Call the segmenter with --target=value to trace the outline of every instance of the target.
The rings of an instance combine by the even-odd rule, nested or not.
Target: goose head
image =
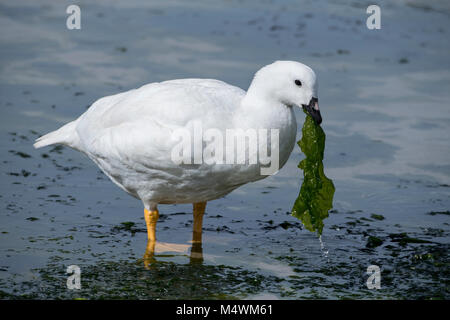
[[[296,106],[304,108],[310,114],[317,124],[321,124],[322,120],[319,108],[318,99],[318,85],[315,73],[311,68],[301,63],[293,61],[277,61],[262,68],[256,73],[248,91],[248,96],[255,96],[266,101],[272,101],[286,105],[288,107]]]

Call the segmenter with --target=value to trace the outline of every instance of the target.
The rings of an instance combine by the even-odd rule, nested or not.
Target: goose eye
[[[300,80],[296,80],[294,81],[297,86],[301,87],[302,85],[302,84]]]

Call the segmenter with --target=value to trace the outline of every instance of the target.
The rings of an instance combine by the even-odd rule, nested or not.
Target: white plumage
[[[278,61],[257,72],[247,93],[241,89],[218,80],[204,79],[182,79],[148,84],[136,89],[99,99],[81,117],[38,139],[34,146],[37,148],[56,143],[63,144],[84,153],[98,165],[111,180],[130,194],[142,200],[147,210],[159,204],[203,202],[221,197],[243,184],[267,177],[260,174],[260,164],[175,164],[171,158],[171,153],[177,141],[171,138],[173,131],[182,128],[192,131],[194,122],[201,123],[203,129],[216,128],[225,135],[225,129],[279,129],[279,168],[285,164],[295,144],[296,122],[292,106],[308,105],[313,97],[317,97],[317,86],[314,72],[308,67],[298,62]],[[295,84],[295,80],[301,80],[301,86]]]

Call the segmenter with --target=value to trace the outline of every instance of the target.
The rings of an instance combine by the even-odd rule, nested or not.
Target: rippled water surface
[[[20,0],[12,2],[0,1],[0,177],[0,298],[120,298],[167,299],[190,298],[269,298],[273,299],[350,298],[449,298],[450,114],[449,4],[445,1],[381,1],[382,28],[373,32],[365,27],[367,3],[352,1],[183,1],[145,2],[81,1],[82,30],[66,30],[66,2]],[[333,206],[324,222],[321,239],[290,214],[303,182],[303,171],[296,166],[305,157],[297,145],[285,167],[276,175],[241,188],[222,199],[208,203],[204,220],[203,259],[191,254],[192,209],[191,205],[161,206],[157,232],[160,243],[179,243],[178,251],[158,252],[146,269],[143,259],[147,240],[142,204],[113,185],[87,157],[63,146],[33,150],[34,139],[83,113],[97,98],[155,81],[192,77],[217,78],[246,89],[256,69],[275,60],[299,60],[315,69],[320,83],[319,95],[326,141],[323,163],[324,173],[335,184]],[[73,264],[80,266],[82,289],[74,292],[66,288],[66,267]],[[381,290],[369,290],[366,285],[368,265],[381,267]],[[297,110],[299,141],[305,113]]]

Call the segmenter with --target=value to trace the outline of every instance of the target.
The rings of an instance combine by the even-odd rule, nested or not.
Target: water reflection
[[[328,217],[328,212],[332,207],[333,198],[335,190],[332,180],[326,177],[324,173],[323,160],[325,145],[325,134],[322,128],[316,124],[311,116],[307,114],[302,130],[302,138],[297,142],[306,158],[299,163],[298,167],[303,170],[304,179],[298,196],[294,204],[291,214],[301,220],[307,230],[321,234],[324,226],[323,220]]]
[[[199,264],[203,263],[203,254],[202,243],[193,241],[192,245],[184,244],[170,243],[148,240],[147,244],[143,259],[144,266],[148,269],[156,262],[155,254],[160,254],[169,252],[176,253],[187,254],[190,247],[190,264]]]

